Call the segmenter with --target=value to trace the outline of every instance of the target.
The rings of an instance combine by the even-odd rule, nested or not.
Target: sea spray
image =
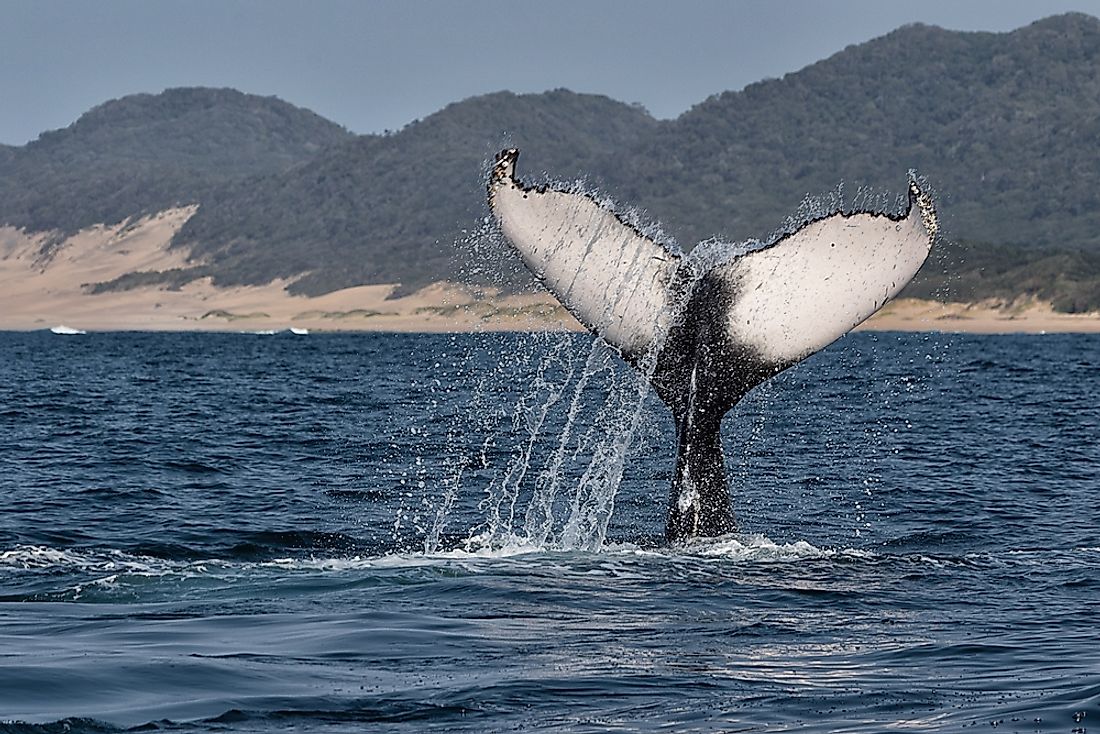
[[[561,339],[543,358],[532,382],[531,392],[516,403],[512,413],[513,431],[525,430],[526,434],[499,482],[489,488],[489,500],[486,504],[489,510],[488,533],[493,540],[516,535],[515,521],[517,502],[525,487],[525,480],[532,463],[535,450],[543,435],[542,431],[548,415],[561,398],[573,372],[564,361],[562,354],[567,342]],[[551,367],[564,364],[567,371],[564,379],[551,377]]]
[[[585,390],[591,380],[598,372],[610,369],[611,352],[598,340],[593,340],[582,370],[573,387],[572,394],[565,421],[556,448],[547,465],[537,476],[533,498],[524,517],[529,540],[541,547],[547,544],[554,525],[554,503],[562,483],[563,472],[575,426],[582,409]]]
[[[632,383],[618,384],[604,405],[603,419],[597,425],[617,426],[617,430],[610,431],[597,438],[588,467],[574,493],[570,506],[571,510],[558,544],[563,549],[597,550],[603,545],[614,506],[614,499],[622,478],[626,458],[643,414],[648,385],[643,379],[635,378]]]
[[[604,543],[627,460],[645,413],[650,380],[667,333],[682,311],[696,279],[681,273],[667,313],[656,314],[656,333],[647,353],[636,359],[636,374],[625,367],[613,348],[600,339],[591,340],[582,364],[577,364],[576,350],[564,348],[577,342],[566,336],[548,345],[525,392],[513,402],[510,433],[515,440],[504,466],[498,468],[486,486],[479,508],[482,520],[471,529],[468,539],[498,547],[512,542],[552,549],[598,549]],[[446,481],[424,547],[429,552],[438,550],[457,497],[463,489],[463,459],[453,457],[445,468]],[[614,320],[617,305],[630,297],[648,272],[649,260],[639,249],[625,266],[625,273],[616,292],[609,294],[603,320]],[[463,243],[472,254],[509,252],[494,221],[486,218],[478,229],[467,234]],[[602,205],[616,210],[621,219],[638,230],[675,246],[655,224],[647,224],[638,210],[620,208],[600,197]],[[499,386],[482,382],[471,410],[477,412],[488,407],[485,397]],[[571,190],[587,190],[584,180],[562,187]],[[469,274],[482,277],[487,273],[475,265]],[[498,364],[513,361],[513,355],[501,355]],[[721,248],[703,248],[712,254]]]
[[[548,549],[563,548],[598,549],[604,540],[624,466],[647,407],[648,385],[626,367],[605,342],[573,334],[549,333],[524,336],[519,350],[512,340],[507,347],[493,339],[480,340],[461,357],[487,368],[475,380],[468,409],[451,415],[438,440],[445,445],[437,482],[426,487],[432,506],[422,540],[425,553],[444,552],[455,544],[499,548],[519,544]],[[475,514],[458,517],[454,509],[464,495],[482,493]],[[520,362],[529,364],[533,378],[518,386],[507,376]],[[516,351],[498,354],[501,347]]]
[[[678,322],[701,275],[767,243],[752,241],[736,245],[710,239],[685,256],[674,245],[669,248],[676,266],[667,276],[667,311],[654,314],[655,331],[642,352],[627,355],[637,375],[619,369],[609,347],[595,339],[579,370],[559,342],[544,355],[526,392],[513,403],[511,434],[517,438],[505,465],[487,483],[480,508],[485,515],[469,536],[496,546],[510,542],[560,549],[598,549],[604,542],[628,455],[643,418],[652,376],[669,330]],[[581,317],[597,333],[622,318],[617,305],[628,302],[651,271],[652,258],[644,248],[633,248],[630,262],[617,263],[622,270],[616,290],[608,294],[602,319],[587,312]],[[668,241],[655,226],[644,224],[638,210],[625,210],[588,189],[587,183],[580,181],[553,189],[585,194],[629,226],[628,238],[638,232],[660,241]],[[821,199],[809,197],[767,242],[774,242],[783,232],[796,230],[811,220],[842,209],[842,187]],[[436,549],[461,485],[461,471],[451,467],[448,475],[457,478],[446,488],[424,548]],[[466,241],[473,252],[499,250],[503,242],[499,231],[488,218]],[[599,389],[599,376],[606,371],[613,375],[596,410],[584,416],[584,394]],[[866,204],[876,197],[869,189],[856,192]],[[750,440],[761,432],[759,426],[750,433]],[[561,420],[551,420],[561,412]]]

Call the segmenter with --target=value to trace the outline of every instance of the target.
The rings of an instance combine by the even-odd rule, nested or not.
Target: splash
[[[515,544],[548,550],[597,550],[603,546],[628,458],[648,414],[649,378],[654,371],[656,350],[635,372],[626,367],[613,348],[600,339],[551,334],[532,336],[526,354],[500,355],[486,361],[496,365],[477,382],[468,415],[459,417],[448,432],[441,493],[434,504],[433,521],[424,537],[424,552],[437,554],[453,543],[458,499],[480,490],[479,518],[461,534],[461,546],[498,550]],[[464,240],[476,263],[499,259],[506,251],[498,227],[488,218]],[[501,384],[515,379],[506,367],[533,360],[533,377],[518,396],[509,396]],[[621,217],[646,234],[665,238],[657,225],[647,224],[638,210],[619,207],[601,197],[601,204],[615,209]],[[609,312],[616,302],[630,296],[626,282],[609,300]],[[469,435],[483,435],[479,452],[469,455]],[[553,185],[574,191],[588,188],[583,180]],[[467,274],[481,280],[489,273],[474,263]],[[491,471],[491,478],[478,490],[475,476]],[[499,443],[511,440],[502,464]],[[501,410],[501,403],[511,399],[511,410]]]
[[[451,468],[435,511],[435,520],[425,539],[424,551],[430,555],[446,551],[446,532],[454,521],[454,506],[462,493],[471,490],[467,469],[472,465],[491,474],[478,505],[479,521],[467,529],[459,545],[468,552],[489,552],[515,547],[548,550],[598,550],[605,542],[617,492],[634,438],[647,413],[648,384],[619,364],[613,350],[598,339],[585,344],[574,336],[554,335],[545,347],[535,341],[540,353],[532,371],[534,375],[502,420],[499,404],[503,371],[494,371],[478,383],[465,428],[483,431],[479,454],[473,458],[451,455],[444,462]],[[513,437],[511,446],[504,452],[499,451],[500,434]],[[457,440],[448,450],[468,445]],[[507,458],[494,463],[502,452]]]
[[[512,379],[503,365],[525,360],[532,355],[499,355],[495,367],[478,382],[468,416],[458,419],[465,425],[449,428],[442,487],[423,546],[425,554],[443,552],[449,530],[454,527],[456,501],[471,490],[471,466],[494,472],[482,490],[479,521],[466,530],[460,546],[493,550],[517,545],[548,550],[599,550],[605,544],[617,494],[632,449],[650,412],[651,380],[661,346],[687,302],[703,264],[740,255],[747,248],[713,241],[680,261],[686,268],[679,275],[681,283],[656,334],[655,347],[630,370],[604,340],[590,337],[583,353],[576,348],[578,338],[566,336],[535,337],[528,348],[540,350],[531,380],[522,395],[516,396],[505,421],[500,421],[500,383]],[[680,254],[674,242],[638,209],[620,206],[581,181],[549,182],[552,188],[588,194],[639,233],[663,242]],[[495,222],[488,217],[460,244],[474,254],[468,275],[480,280],[491,273],[478,263],[501,259],[508,249]],[[631,297],[635,283],[624,277],[617,291],[608,298],[605,318],[609,318],[618,303]],[[462,455],[466,441],[449,439],[474,431],[485,435],[478,456]],[[502,434],[513,438],[503,466],[493,461]],[[626,271],[642,273],[643,261],[628,263]]]

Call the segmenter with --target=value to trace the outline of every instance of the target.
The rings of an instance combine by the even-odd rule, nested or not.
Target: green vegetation
[[[538,303],[520,306],[496,306],[490,303],[482,302],[476,302],[467,304],[455,304],[417,307],[415,314],[430,314],[450,318],[463,315],[473,315],[484,321],[499,318],[545,320],[570,318],[568,312],[560,305]]]
[[[202,204],[174,241],[202,265],[160,273],[135,273],[93,289],[125,288],[156,282],[177,286],[191,278],[211,276],[221,285],[266,283],[276,278],[297,278],[290,290],[312,295],[359,284],[401,283],[395,297],[444,277],[521,288],[532,281],[491,237],[484,237],[484,174],[495,151],[512,144],[524,150],[520,172],[529,180],[582,177],[618,200],[638,205],[685,247],[711,236],[734,241],[768,237],[809,195],[830,196],[843,181],[843,202],[892,204],[903,191],[908,168],[924,174],[937,196],[948,247],[923,270],[906,294],[958,299],[1040,297],[1069,312],[1100,308],[1100,21],[1087,15],[1054,16],[1008,34],[964,33],[915,24],[836,54],[801,71],[711,97],[674,120],[657,122],[642,109],[602,97],[559,90],[535,95],[493,94],[458,102],[389,136],[356,136],[310,113],[276,100],[225,90],[179,90],[112,101],[87,113],[76,124],[21,148],[0,147],[0,221],[35,230],[67,230],[187,203]]]
[[[1048,247],[1100,249],[1100,21],[1084,14],[1055,16],[1007,34],[957,32],[911,24],[878,39],[850,48],[796,73],[711,97],[620,156],[617,178],[624,197],[646,206],[689,243],[710,235],[739,239],[766,234],[808,194],[828,193],[843,181],[851,197],[861,185],[880,191],[903,192],[907,168],[916,168],[936,189],[948,238]]]
[[[150,285],[160,285],[172,290],[178,290],[188,283],[200,278],[210,275],[209,269],[201,266],[186,268],[178,268],[162,271],[137,271],[125,274],[111,281],[82,285],[86,291],[93,294],[115,291],[122,291]]]
[[[345,129],[309,111],[271,97],[259,97],[228,89],[180,88],[154,95],[141,94],[110,101],[90,110],[65,129],[47,132],[23,147],[0,149],[0,222],[34,231],[57,230],[70,232],[98,223],[114,224],[133,216],[152,213],[175,206],[210,201],[227,184],[255,175],[282,171],[315,155],[322,148],[353,137]]]
[[[311,295],[365,283],[400,283],[414,287],[486,264],[465,262],[454,245],[486,215],[484,181],[487,164],[500,149],[511,144],[523,146],[528,171],[551,170],[562,176],[580,176],[612,147],[634,141],[658,124],[642,110],[605,98],[560,90],[538,95],[493,94],[456,103],[390,137],[366,136],[326,149],[309,162],[285,173],[242,185],[205,205],[176,238],[196,256],[218,263],[216,282],[223,284],[254,283],[308,272],[290,290]],[[495,277],[496,265],[492,264],[482,279]]]
[[[400,315],[396,312],[392,311],[379,311],[371,309],[355,309],[346,311],[330,311],[312,310],[300,313],[294,316],[294,320],[302,320],[322,318],[327,319],[339,319],[372,318],[382,316],[395,316]]]
[[[1056,310],[1071,313],[1080,313],[1100,310],[1100,250],[1090,251],[1023,247],[962,242],[948,244],[935,253],[901,295],[907,297],[968,302],[989,299],[1001,301],[1004,305],[1029,297],[1051,302]]]
[[[262,312],[255,312],[244,314],[239,314],[220,309],[205,312],[200,318],[200,320],[211,318],[220,318],[231,322],[235,321],[264,318],[270,318],[269,314]]]

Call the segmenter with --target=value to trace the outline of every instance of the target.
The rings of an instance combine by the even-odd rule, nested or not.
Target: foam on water
[[[777,543],[761,533],[747,535],[728,535],[712,538],[693,540],[676,547],[690,554],[705,557],[713,557],[746,562],[784,562],[834,557],[839,553],[856,554],[870,553],[853,549],[837,550],[819,548],[804,540],[787,543]]]
[[[794,562],[842,555],[854,558],[868,558],[874,555],[868,551],[849,548],[839,550],[817,547],[806,541],[778,543],[761,534],[730,535],[667,546],[644,547],[631,543],[606,543],[596,550],[572,549],[534,545],[521,535],[503,539],[486,532],[466,539],[456,548],[427,552],[386,552],[375,555],[362,554],[335,556],[311,554],[299,557],[279,557],[268,560],[246,561],[212,558],[197,560],[176,560],[129,554],[120,550],[84,551],[36,546],[18,546],[0,553],[0,572],[13,573],[21,571],[149,576],[241,575],[265,570],[339,572],[364,569],[438,565],[456,561],[491,561],[525,558],[537,565],[550,556],[564,563],[608,557],[629,557],[663,559],[720,559],[744,563]]]
[[[463,574],[478,574],[522,567],[542,571],[551,567],[568,574],[585,573],[592,563],[627,562],[634,573],[656,579],[665,574],[669,563],[679,566],[704,564],[737,569],[815,562],[850,564],[892,565],[898,574],[911,567],[931,570],[1052,567],[1066,560],[1066,553],[1098,553],[1100,548],[1083,547],[1070,550],[1011,550],[998,554],[930,555],[925,553],[887,554],[866,548],[818,546],[805,540],[778,542],[762,534],[732,534],[715,538],[698,539],[667,546],[644,546],[627,542],[609,542],[594,550],[536,546],[520,535],[503,540],[486,532],[469,538],[453,548],[428,552],[390,551],[374,554],[337,555],[322,553],[248,561],[215,558],[178,560],[131,554],[119,550],[83,551],[36,546],[20,546],[0,552],[0,580],[7,585],[34,583],[36,598],[79,601],[90,591],[139,593],[143,587],[156,596],[158,588],[147,586],[158,579],[173,583],[189,580],[196,583],[264,583],[265,579],[302,577],[335,580],[345,575],[408,569],[460,570]]]
[[[145,573],[154,574],[166,572],[181,566],[178,562],[144,556],[137,556],[114,550],[89,552],[84,552],[40,546],[18,546],[12,549],[0,552],[0,570],[58,570],[94,572],[123,571],[129,573]]]
[[[51,327],[50,332],[57,335],[86,335],[86,331],[62,325]]]
[[[33,583],[36,598],[78,601],[94,588],[101,592],[149,593],[158,597],[160,587],[148,585],[160,579],[174,587],[180,580],[201,584],[249,583],[264,584],[266,580],[297,577],[338,580],[347,574],[382,574],[399,569],[418,569],[477,574],[524,568],[541,573],[550,567],[566,574],[584,574],[594,564],[627,563],[633,574],[659,580],[669,567],[714,566],[736,569],[811,562],[874,563],[889,562],[938,568],[953,562],[919,555],[895,556],[878,554],[868,549],[819,547],[804,540],[777,542],[761,534],[732,535],[667,546],[644,546],[623,542],[605,544],[597,551],[536,547],[519,536],[502,543],[486,534],[466,540],[459,547],[431,552],[386,552],[378,554],[331,555],[323,553],[249,561],[212,558],[190,561],[163,559],[128,554],[120,551],[86,552],[39,547],[20,547],[0,553],[0,579],[6,584]],[[972,565],[957,558],[953,564]]]

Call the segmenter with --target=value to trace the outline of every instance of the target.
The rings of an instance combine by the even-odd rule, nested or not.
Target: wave
[[[83,717],[70,717],[42,723],[0,720],[0,734],[115,734],[121,732],[132,732],[166,730],[229,730],[252,724],[260,730],[307,725],[362,724],[394,724],[424,722],[438,725],[451,720],[465,721],[486,711],[478,696],[462,690],[454,701],[436,701],[397,697],[377,697],[351,701],[344,707],[334,706],[331,700],[320,698],[314,700],[272,702],[285,704],[300,703],[301,707],[277,706],[267,709],[229,709],[216,716],[189,721],[183,720],[160,719],[135,726],[118,726],[98,719]]]
[[[86,335],[86,331],[62,325],[49,328],[51,333],[58,335]]]
[[[60,549],[46,546],[26,545],[0,552],[0,571],[36,571],[77,572],[146,575],[185,574],[207,574],[219,571],[246,571],[256,569],[279,569],[285,571],[335,571],[432,565],[453,562],[488,562],[521,558],[590,559],[617,557],[714,560],[719,559],[748,563],[791,562],[845,556],[853,558],[870,557],[870,552],[850,548],[838,550],[817,547],[804,540],[779,544],[760,533],[698,540],[669,546],[644,547],[631,543],[609,543],[598,551],[568,550],[539,546],[519,537],[487,544],[484,538],[476,536],[466,540],[459,547],[434,552],[412,551],[393,551],[371,554],[279,556],[265,559],[243,560],[239,557],[182,560],[128,553],[117,549],[97,550]]]
[[[771,563],[830,558],[841,556],[852,558],[871,558],[874,554],[869,551],[851,548],[837,549],[821,548],[803,540],[786,543],[778,543],[762,534],[737,534],[712,538],[695,540],[673,547],[683,549],[694,555],[710,558],[719,558],[737,561]]]
[[[127,730],[99,720],[88,718],[72,717],[45,723],[32,723],[20,721],[5,721],[0,718],[0,734],[113,734]]]
[[[489,542],[486,537],[472,536],[451,549],[432,552],[392,549],[377,553],[314,553],[306,543],[266,549],[273,554],[266,558],[239,552],[236,546],[227,558],[214,557],[181,559],[131,553],[116,549],[65,549],[39,545],[22,545],[0,552],[0,574],[10,576],[24,571],[35,575],[80,574],[96,577],[88,582],[112,585],[122,576],[233,577],[270,573],[337,573],[353,571],[460,565],[469,569],[488,568],[497,562],[584,566],[591,561],[636,559],[640,564],[675,562],[731,563],[740,565],[785,564],[819,561],[882,563],[891,562],[934,570],[947,567],[1036,566],[1055,564],[1073,555],[1100,553],[1100,547],[1079,547],[1071,549],[1034,549],[957,555],[917,553],[893,553],[853,547],[832,548],[820,547],[805,540],[778,542],[762,534],[735,534],[668,545],[644,546],[628,542],[607,543],[599,551],[573,550],[539,546],[520,536]],[[301,555],[286,555],[285,550],[300,550]]]
[[[164,559],[146,556],[137,556],[113,549],[99,552],[84,552],[60,549],[43,546],[18,546],[13,549],[0,552],[0,570],[22,569],[27,570],[98,571],[117,571],[122,570],[139,572],[150,571],[160,564],[167,563]]]

